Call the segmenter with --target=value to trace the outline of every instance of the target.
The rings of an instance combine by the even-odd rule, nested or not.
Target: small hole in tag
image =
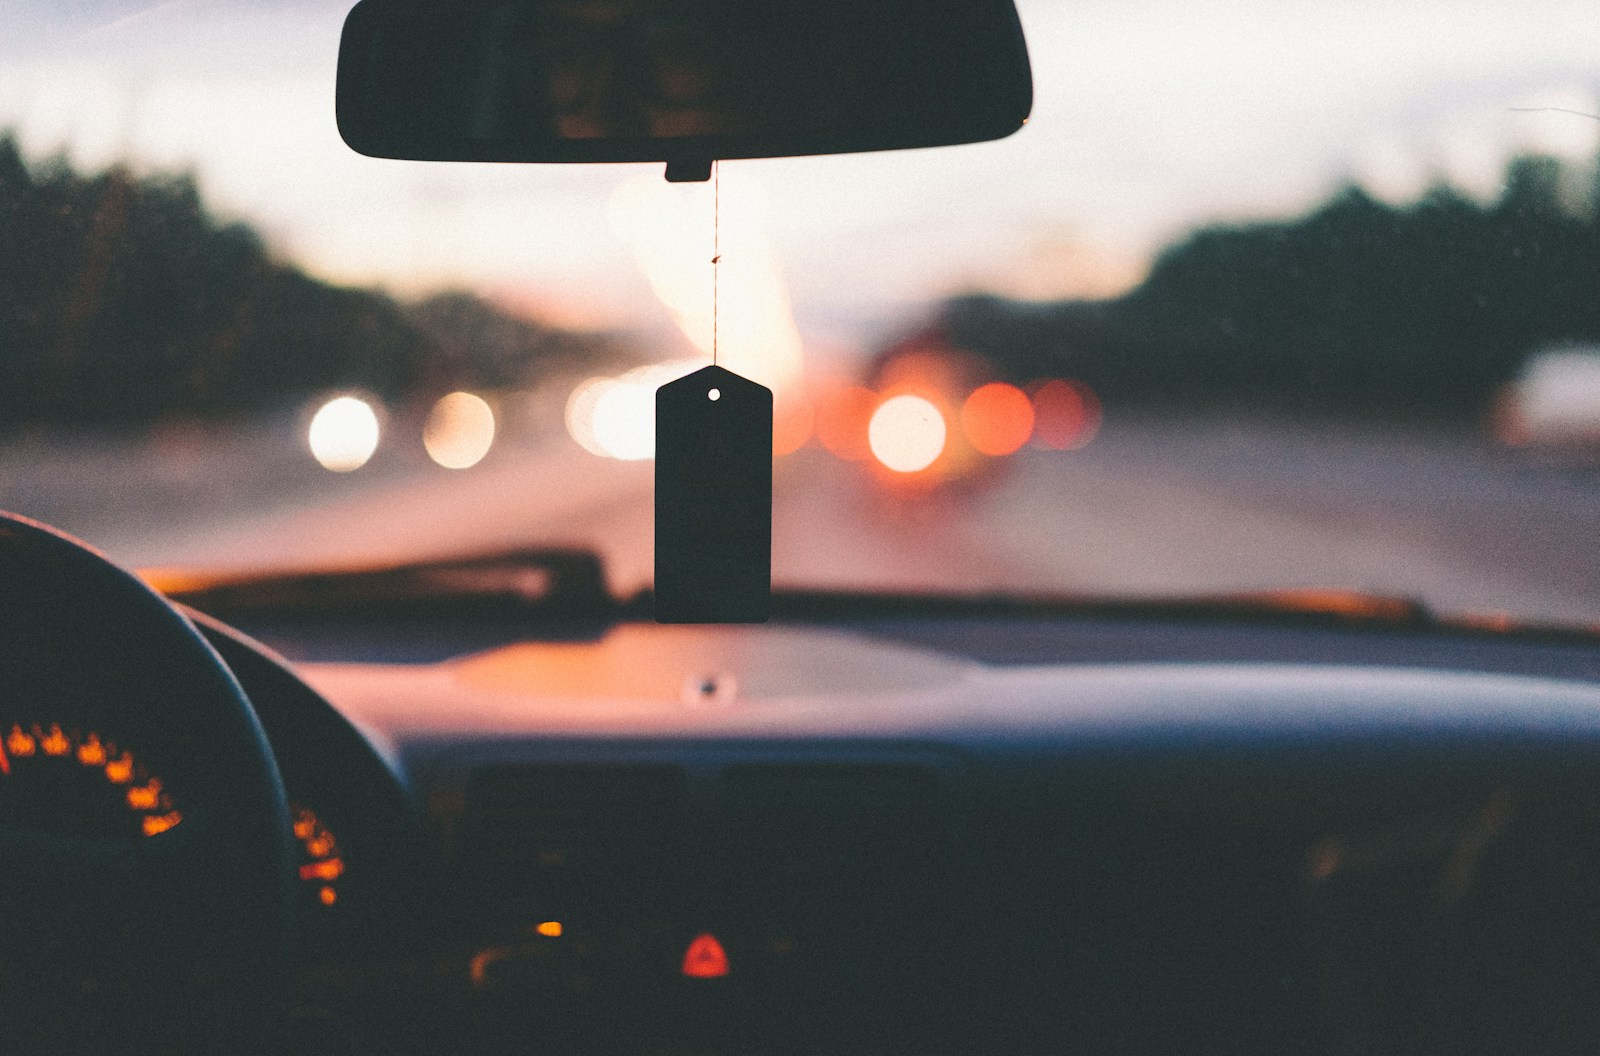
[[[711,388],[708,393],[708,398],[712,401],[717,401],[720,399],[721,395],[720,389],[716,388]]]

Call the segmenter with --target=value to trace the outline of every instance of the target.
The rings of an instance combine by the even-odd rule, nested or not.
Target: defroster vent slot
[[[918,899],[940,876],[939,862],[948,854],[947,810],[939,775],[927,766],[893,763],[735,764],[724,769],[722,804],[729,849],[752,882],[769,886],[789,900],[864,907]]]
[[[636,900],[664,886],[681,843],[688,782],[682,769],[672,765],[551,763],[494,765],[476,770],[467,783],[461,834],[464,864],[487,899],[493,902],[528,900],[540,905],[596,904],[623,898]]]

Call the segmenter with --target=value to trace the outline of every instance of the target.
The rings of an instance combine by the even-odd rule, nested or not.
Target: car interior
[[[24,1053],[570,1054],[1287,1053],[1590,1053],[1600,1030],[1600,623],[1499,619],[1345,587],[1130,595],[1003,590],[943,593],[777,583],[765,623],[657,623],[649,585],[621,592],[594,551],[541,545],[337,567],[133,569],[19,507],[0,521],[0,1051]],[[443,163],[648,164],[654,180],[700,183],[725,161],[920,148],[910,159],[977,151],[1028,124],[1035,73],[1012,0],[833,0],[798,6],[715,0],[521,0],[511,3],[363,0],[348,13],[328,118],[357,154]]]

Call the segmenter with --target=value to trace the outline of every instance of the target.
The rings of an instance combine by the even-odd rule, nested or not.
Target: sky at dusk
[[[1492,194],[1506,156],[1529,148],[1592,161],[1600,142],[1600,100],[1600,7],[1591,0],[1317,0],[1019,0],[1035,72],[1036,105],[1028,128],[1000,143],[890,154],[730,163],[723,167],[723,207],[742,252],[778,280],[806,340],[857,342],[942,294],[981,288],[1029,298],[1111,295],[1138,281],[1154,249],[1201,221],[1293,214],[1353,177],[1384,197],[1404,201],[1441,176],[1478,195]],[[567,322],[665,327],[675,270],[694,280],[709,254],[709,200],[701,188],[667,188],[657,166],[513,166],[405,163],[361,158],[343,145],[333,124],[332,97],[339,29],[349,2],[302,0],[128,2],[124,0],[0,0],[0,127],[16,127],[30,156],[61,150],[89,168],[128,156],[139,171],[193,169],[217,211],[255,224],[278,253],[333,281],[381,284],[404,294],[463,284]]]

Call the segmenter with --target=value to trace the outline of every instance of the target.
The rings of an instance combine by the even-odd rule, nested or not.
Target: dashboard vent
[[[554,764],[489,766],[476,771],[467,784],[462,831],[464,865],[475,874],[485,896],[495,902],[529,903],[544,908],[585,904],[623,896],[634,900],[661,886],[680,840],[688,782],[679,767],[642,764]]]
[[[852,904],[863,907],[912,898],[925,890],[946,847],[940,780],[932,769],[910,764],[799,763],[734,765],[723,771],[723,812],[730,855],[740,862],[751,881],[775,888],[789,898],[835,904],[846,891]]]

